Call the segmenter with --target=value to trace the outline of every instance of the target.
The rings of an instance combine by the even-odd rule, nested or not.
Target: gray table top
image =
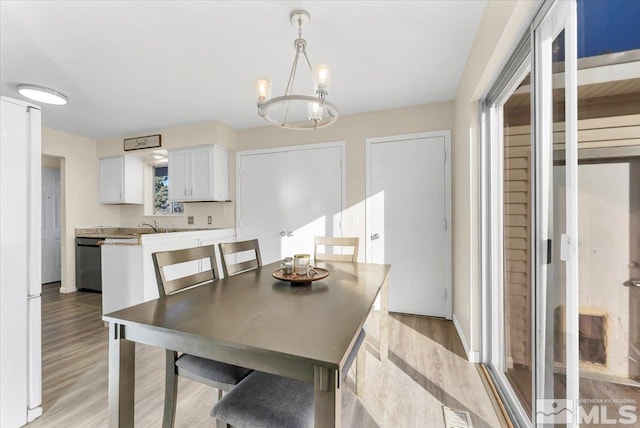
[[[334,368],[340,368],[357,333],[363,325],[379,291],[390,270],[390,265],[334,262],[316,264],[330,271],[329,277],[305,286],[293,286],[272,277],[272,273],[279,268],[280,261],[257,269],[166,297],[150,301],[104,315],[103,320],[125,325],[136,325],[191,336],[225,346],[260,353],[276,354],[281,357],[299,360]]]

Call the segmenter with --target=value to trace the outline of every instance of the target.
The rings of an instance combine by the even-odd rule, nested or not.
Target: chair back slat
[[[227,243],[220,243],[219,246],[224,276],[230,276],[262,266],[262,262],[261,257],[258,240],[256,239],[244,241]],[[240,253],[253,250],[253,258],[249,260],[238,263],[229,263],[228,260],[229,256]]]
[[[315,261],[334,261],[357,262],[358,258],[359,237],[322,237],[318,236],[315,237],[314,256]],[[353,250],[352,254],[335,254],[327,253],[327,247],[335,247],[352,248]],[[325,247],[325,252],[320,252],[319,249],[320,245]]]
[[[161,297],[172,294],[181,290],[213,281],[219,278],[214,245],[199,247],[152,253],[159,294]],[[166,267],[182,263],[196,261],[209,258],[210,268],[201,272],[170,280],[166,278],[165,271]]]
[[[211,270],[206,271],[202,272],[179,278],[172,280],[166,281],[164,285],[165,294],[169,295],[181,290],[187,288],[200,285],[204,285],[206,283],[211,282],[215,279]]]

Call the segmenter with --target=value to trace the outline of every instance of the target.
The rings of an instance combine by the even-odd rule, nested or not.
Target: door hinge
[[[448,297],[448,291],[445,287],[444,292],[444,300],[446,301]]]
[[[448,220],[446,219],[444,219],[444,230],[445,232],[448,231]]]
[[[238,228],[241,228],[242,226],[242,220],[238,220]]]
[[[446,164],[447,158],[447,152],[445,148],[444,153],[444,161]]]

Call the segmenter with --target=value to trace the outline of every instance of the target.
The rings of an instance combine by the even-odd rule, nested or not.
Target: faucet
[[[146,223],[142,223],[138,224],[138,227],[148,226],[154,230],[154,232],[159,233],[160,231],[156,220],[153,220],[153,225]]]

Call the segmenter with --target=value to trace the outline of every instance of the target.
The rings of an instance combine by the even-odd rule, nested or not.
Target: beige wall
[[[524,32],[538,3],[534,1],[501,1],[488,1],[474,44],[466,64],[454,101],[454,118],[452,159],[453,261],[453,308],[454,316],[468,345],[471,359],[477,359],[481,350],[480,251],[480,225],[479,116],[479,101],[493,83],[510,52]]]
[[[96,156],[96,141],[82,137],[43,127],[42,134],[42,155],[60,158],[61,180],[61,216],[63,220],[61,233],[62,247],[62,292],[68,292],[75,291],[75,228],[84,227],[92,227],[98,225],[118,225],[120,221],[119,207],[100,205],[98,199],[98,172]]]
[[[120,227],[133,227],[140,223],[156,220],[161,227],[174,227],[178,228],[235,227],[235,203],[210,202],[206,203],[185,203],[185,215],[173,216],[157,216],[145,215],[143,206],[139,205],[120,206]],[[211,144],[218,144],[229,149],[229,162],[230,194],[233,201],[235,193],[235,155],[237,135],[236,130],[221,122],[213,121],[145,132],[137,135],[162,134],[162,149],[167,149],[196,146]],[[125,154],[123,147],[123,139],[135,136],[123,136],[116,138],[98,141],[97,148],[97,154],[98,158]],[[131,151],[125,153],[149,159],[154,149]],[[187,216],[194,216],[194,225],[187,225]],[[213,216],[212,226],[207,224],[207,216]],[[149,164],[145,164],[145,168],[150,168]]]
[[[345,141],[346,150],[346,194],[347,208],[343,218],[345,235],[360,237],[360,257],[363,261],[365,257],[365,155],[365,138],[391,136],[437,130],[451,129],[453,122],[453,102],[443,102],[396,109],[343,116],[332,126],[314,131],[291,131],[268,126],[238,131],[238,150],[242,151],[327,142]]]

